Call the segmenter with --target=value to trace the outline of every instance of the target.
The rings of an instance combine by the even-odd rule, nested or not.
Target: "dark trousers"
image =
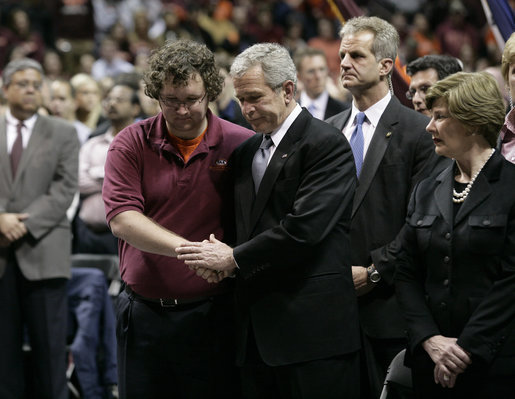
[[[176,398],[241,398],[239,375],[234,363],[235,355],[234,349],[233,300],[232,295],[221,295],[204,302],[170,308],[163,308],[158,304],[141,302],[123,291],[118,297],[117,306],[117,332],[119,388],[120,398],[124,399],[135,398],[169,399]]]
[[[67,280],[63,278],[34,281],[28,281],[21,273],[12,253],[10,253],[5,273],[0,280],[0,398],[5,399],[37,398],[56,399],[68,399],[68,392],[66,376],[67,295],[66,284]],[[22,346],[25,340],[25,331],[27,331],[28,339],[31,348],[27,370],[28,382],[24,376],[24,366]],[[31,387],[35,392],[28,392],[26,387]]]
[[[282,366],[272,367],[265,364],[258,352],[253,334],[249,334],[245,363],[241,370],[243,397],[249,399],[268,399],[272,398],[293,399],[330,399],[334,398],[359,399],[360,395],[359,375],[360,371],[359,362],[359,351],[348,354],[322,359]]]

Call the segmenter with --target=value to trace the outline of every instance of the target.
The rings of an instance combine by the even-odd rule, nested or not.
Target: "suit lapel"
[[[257,151],[261,143],[263,135],[261,134],[256,134],[251,138],[248,146],[246,146],[241,155],[242,164],[240,165],[241,169],[241,185],[238,189],[238,195],[239,203],[242,213],[242,219],[244,227],[245,235],[247,238],[250,234],[250,219],[254,201],[255,201],[254,184],[252,174],[252,163],[255,152]]]
[[[378,168],[382,161],[387,148],[394,133],[394,127],[398,122],[396,117],[400,103],[394,98],[392,98],[380,119],[374,133],[366,154],[355,195],[353,205],[352,216],[353,218],[365,196],[376,173]]]
[[[2,171],[2,175],[5,180],[10,184],[12,183],[12,173],[10,161],[10,157],[7,150],[7,146],[6,121],[5,117],[0,118],[0,163]]]
[[[453,226],[453,210],[452,195],[454,175],[453,174],[454,167],[454,163],[450,168],[446,168],[444,171],[440,173],[436,180],[439,182],[434,192],[434,197],[436,205],[444,220],[449,226]]]
[[[313,118],[307,110],[303,110],[296,119],[287,131],[273,155],[268,165],[255,198],[254,205],[252,209],[250,220],[250,230],[251,232],[260,217],[270,196],[275,183],[282,169],[288,158],[292,156],[295,150],[294,146],[304,132],[307,121]]]
[[[343,135],[343,129],[351,113],[351,108],[349,108],[343,111],[332,119],[331,120],[331,124],[341,131]]]
[[[20,177],[32,158],[33,158],[35,152],[43,146],[45,146],[47,141],[46,137],[48,133],[45,123],[42,116],[38,116],[33,128],[31,136],[26,148],[23,150],[22,155],[14,181],[14,186],[20,179]]]

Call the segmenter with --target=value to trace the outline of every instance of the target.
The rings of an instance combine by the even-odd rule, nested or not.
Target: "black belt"
[[[183,305],[189,305],[196,304],[208,301],[213,297],[209,296],[184,299],[172,298],[150,298],[144,297],[140,295],[135,292],[127,285],[125,285],[125,290],[129,296],[136,300],[141,302],[159,305],[164,308],[172,308],[177,307]]]

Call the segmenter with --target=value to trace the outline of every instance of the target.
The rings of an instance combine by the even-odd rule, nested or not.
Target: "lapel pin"
[[[288,154],[283,154],[281,158],[283,158],[283,159],[287,157]]]
[[[392,134],[392,132],[390,131],[386,133],[386,138],[389,138]]]

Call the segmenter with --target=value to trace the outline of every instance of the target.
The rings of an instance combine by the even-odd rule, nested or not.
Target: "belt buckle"
[[[168,307],[174,307],[178,305],[178,303],[177,299],[165,299],[161,298],[159,299],[161,307],[167,308]]]

